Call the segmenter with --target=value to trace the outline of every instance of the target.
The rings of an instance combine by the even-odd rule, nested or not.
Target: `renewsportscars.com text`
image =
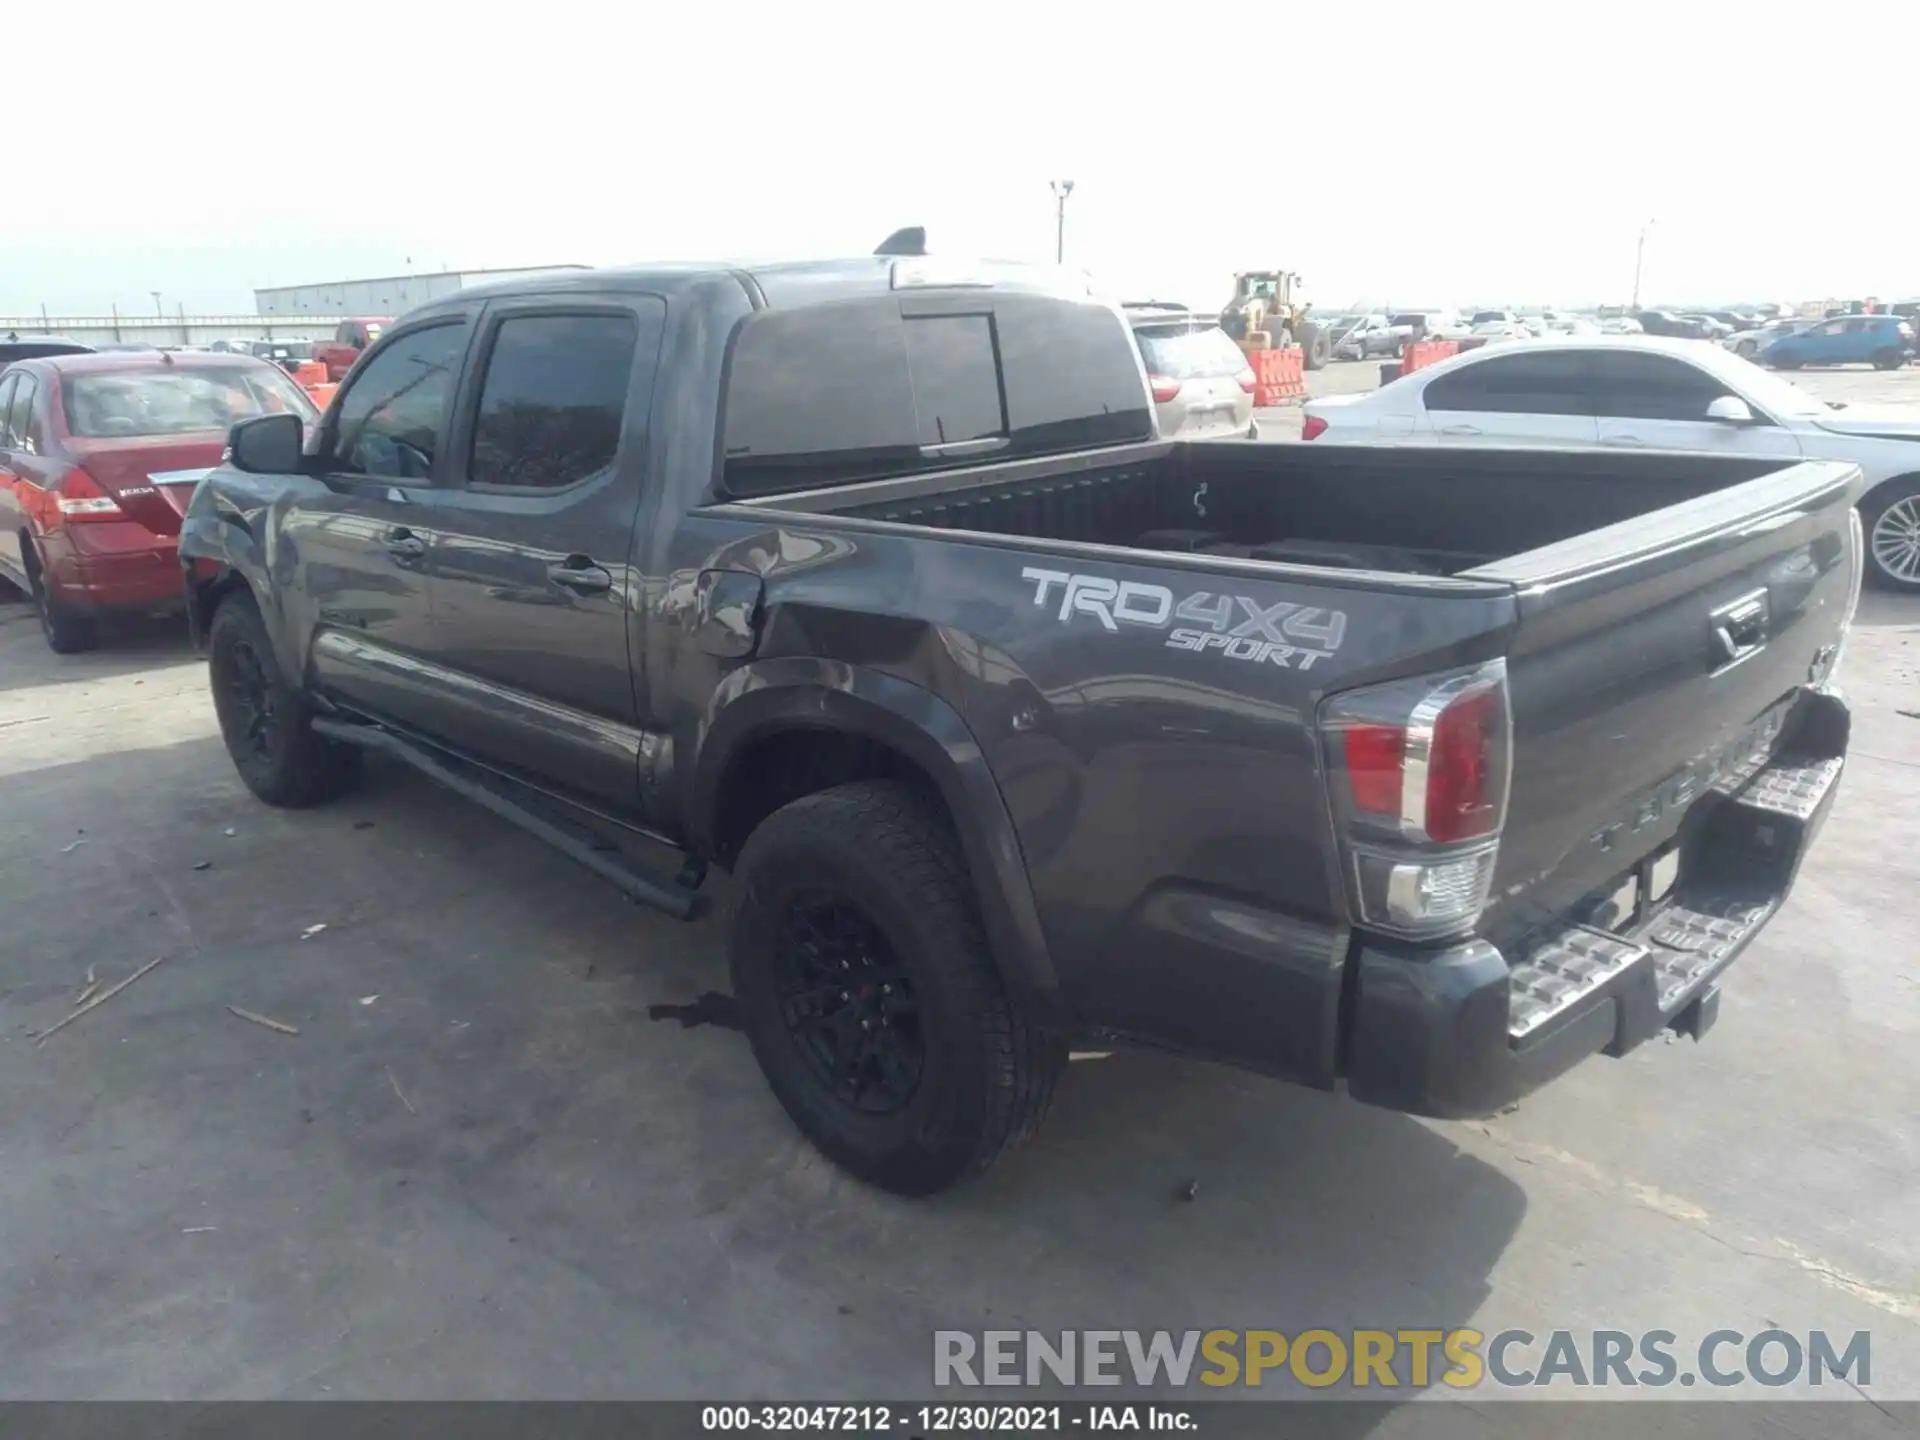
[[[1480,1330],[1384,1329],[1277,1331],[937,1331],[934,1336],[934,1384],[939,1387],[1132,1386],[1140,1388],[1303,1386],[1312,1389],[1419,1389],[1435,1384],[1464,1390],[1486,1387],[1517,1389],[1706,1387],[1710,1391],[1837,1383],[1843,1388],[1871,1385],[1871,1333],[1718,1330],[1686,1342],[1671,1331]]]

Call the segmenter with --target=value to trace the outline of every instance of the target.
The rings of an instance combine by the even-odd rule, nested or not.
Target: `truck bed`
[[[1779,459],[1512,449],[1462,450],[1165,442],[1084,456],[963,469],[784,496],[766,503],[785,509],[970,532],[1352,570],[1434,576],[1461,575],[1784,469]]]
[[[1832,663],[1849,586],[1847,519],[1859,476],[1853,466],[1671,453],[1160,442],[805,492],[763,502],[856,528],[881,523],[910,547],[943,530],[956,542],[954,562],[983,574],[994,539],[1099,572],[1119,562],[1133,582],[1192,590],[1271,586],[1259,601],[1347,611],[1352,640],[1293,691],[1274,675],[1218,670],[1219,679],[1307,706],[1344,685],[1456,664],[1461,656],[1505,654],[1517,737],[1507,841],[1482,931],[1503,944],[1601,890],[1675,835],[1680,814],[1632,826],[1632,839],[1595,846],[1590,838],[1639,813],[1700,755],[1722,752]],[[1744,605],[1764,613],[1758,644],[1723,654],[1722,617]],[[1118,663],[1095,642],[1088,666]]]

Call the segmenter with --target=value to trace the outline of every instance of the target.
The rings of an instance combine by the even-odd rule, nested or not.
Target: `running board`
[[[634,866],[586,827],[534,807],[524,799],[525,789],[482,768],[440,753],[376,725],[317,716],[311,721],[313,732],[326,738],[394,756],[441,784],[544,841],[632,897],[682,920],[694,918],[701,899],[695,892],[704,875],[704,864],[688,855],[679,876],[669,880]]]

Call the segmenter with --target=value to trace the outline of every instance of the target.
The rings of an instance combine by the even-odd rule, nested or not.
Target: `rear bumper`
[[[46,568],[45,579],[59,603],[81,613],[170,611],[184,607],[185,594],[175,539],[158,537],[136,523],[91,525],[83,538],[71,530],[42,541]]]
[[[1801,734],[1822,740],[1815,753],[1781,756],[1713,810],[1689,851],[1676,889],[1658,906],[1611,932],[1576,924],[1530,939],[1510,957],[1485,940],[1471,939],[1436,954],[1367,941],[1357,949],[1345,1065],[1349,1092],[1362,1101],[1420,1115],[1455,1118],[1491,1113],[1598,1051],[1620,1056],[1668,1027],[1699,1034],[1713,1021],[1719,980],[1778,911],[1830,809],[1843,771],[1848,716],[1843,698],[1831,691],[1810,698],[1822,713]]]

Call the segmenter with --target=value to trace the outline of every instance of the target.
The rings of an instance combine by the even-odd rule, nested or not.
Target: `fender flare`
[[[703,721],[688,797],[688,831],[699,852],[713,854],[724,782],[731,763],[758,741],[783,730],[831,730],[861,736],[887,746],[908,758],[933,780],[955,822],[1003,982],[1044,1020],[1060,1020],[1060,993],[1016,829],[982,749],[959,713],[940,696],[914,683],[871,669],[808,656],[753,662],[727,675]]]
[[[251,594],[272,639],[283,675],[305,676],[304,657],[296,655],[284,622],[284,614],[256,537],[242,516],[227,517],[217,513],[189,516],[182,526],[178,551],[183,567],[194,561],[208,561],[222,568],[223,574],[215,580],[202,580],[188,567],[185,584],[190,631],[197,649],[204,649],[213,613],[207,601],[213,593],[224,593],[232,576]]]

